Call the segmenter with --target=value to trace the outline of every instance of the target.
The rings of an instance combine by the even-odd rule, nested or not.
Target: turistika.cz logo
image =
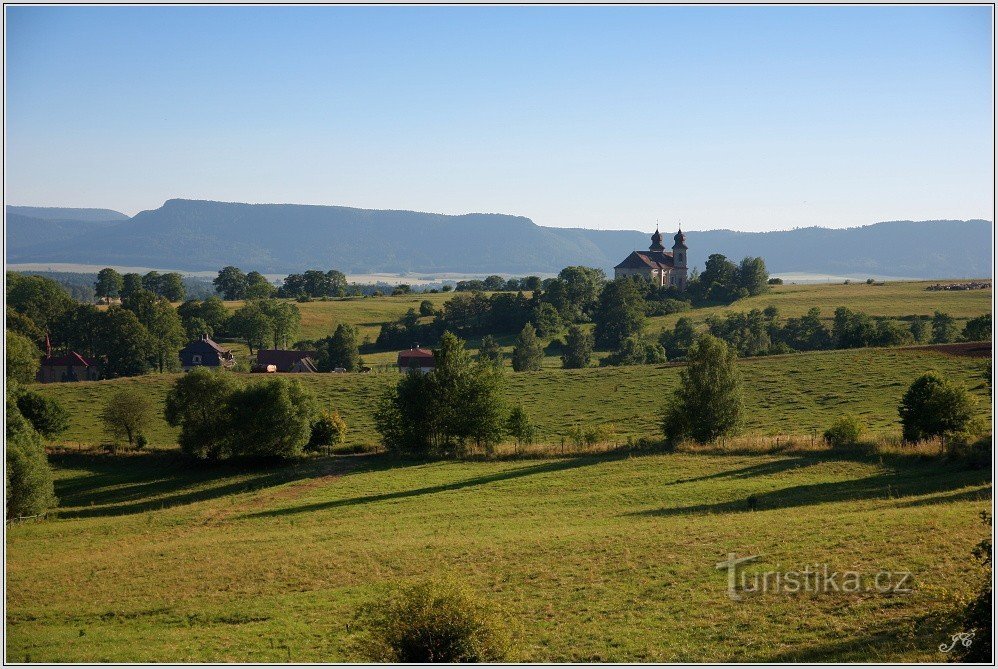
[[[716,564],[717,570],[727,570],[727,592],[729,597],[736,601],[743,600],[743,595],[770,594],[801,594],[874,593],[888,595],[912,593],[913,585],[911,572],[884,570],[871,574],[848,570],[839,571],[827,564],[809,564],[799,570],[745,571],[744,566],[758,560],[762,555],[739,557],[734,553],[728,553],[727,560]]]

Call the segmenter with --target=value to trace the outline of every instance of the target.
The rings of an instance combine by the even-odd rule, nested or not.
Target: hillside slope
[[[370,210],[345,207],[280,204],[247,204],[169,199],[161,208],[142,212],[130,219],[74,235],[56,225],[28,227],[9,210],[7,262],[69,262],[211,270],[230,264],[275,273],[334,267],[350,273],[387,272],[528,274],[557,272],[564,266],[582,264],[610,269],[632,250],[647,247],[650,232],[546,228],[522,216],[475,213],[457,216],[407,211]],[[691,266],[702,268],[709,253],[722,253],[736,260],[748,255],[764,257],[771,271],[943,278],[958,276],[987,276],[991,269],[991,225],[986,220],[958,221],[891,222],[846,229],[806,228],[780,232],[746,233],[723,230],[687,232]]]

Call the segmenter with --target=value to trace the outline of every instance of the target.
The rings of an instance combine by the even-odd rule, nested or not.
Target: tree
[[[122,438],[126,439],[130,446],[134,446],[139,435],[144,433],[152,416],[152,405],[148,395],[130,387],[119,387],[109,397],[103,406],[99,418],[103,425],[106,434],[115,442]]]
[[[112,268],[105,268],[99,271],[94,287],[95,289],[95,295],[99,298],[110,298],[119,296],[124,286],[122,275]]]
[[[699,443],[708,443],[720,437],[736,433],[740,426],[742,413],[742,391],[740,377],[736,364],[736,353],[719,339],[710,335],[702,335],[688,352],[687,365],[680,373],[679,385],[674,392],[671,404],[666,407],[662,427],[666,439],[672,442],[688,437]]]
[[[6,330],[6,377],[8,381],[13,381],[24,384],[30,383],[34,381],[40,366],[41,353],[32,342],[22,335]]]
[[[72,298],[60,284],[50,279],[39,276],[28,276],[8,271],[6,294],[7,300],[6,307],[14,309],[28,318],[43,332],[51,331],[54,326],[75,304]]]
[[[515,339],[512,354],[512,365],[515,372],[534,371],[540,370],[544,355],[543,344],[538,338],[536,331],[532,324],[527,323]]]
[[[39,434],[49,440],[69,428],[69,414],[61,404],[53,398],[45,397],[36,392],[28,390],[20,390],[16,395],[17,408]]]
[[[150,271],[142,276],[142,288],[157,295],[161,295],[161,282],[162,276],[156,271]]]
[[[429,300],[422,300],[419,306],[419,315],[423,317],[433,316],[435,312],[433,303]]]
[[[167,369],[176,369],[179,365],[179,351],[184,345],[187,337],[177,312],[166,298],[160,298],[154,305],[148,320],[145,324],[150,335],[158,369],[161,374]]]
[[[958,332],[958,328],[953,317],[946,313],[935,311],[932,320],[932,343],[948,343],[955,340]]]
[[[533,443],[536,430],[525,410],[519,405],[513,407],[508,418],[506,427],[508,434],[516,440],[517,445],[521,447]]]
[[[641,333],[645,326],[645,303],[634,281],[623,277],[606,284],[600,296],[600,302],[595,314],[594,319],[596,325],[594,334],[596,346],[606,350],[618,350],[627,338]]]
[[[143,290],[143,283],[142,276],[136,273],[125,273],[122,278],[122,287],[120,291],[120,297],[124,298],[139,290]]]
[[[227,404],[232,417],[228,423],[231,427],[229,437],[231,453],[239,456],[290,458],[300,456],[310,438],[312,422],[318,410],[314,396],[300,381],[277,377],[235,388]]]
[[[7,519],[37,516],[56,504],[52,472],[47,460],[41,437],[19,410],[11,394],[12,388],[8,385],[6,417],[6,471],[5,486]]]
[[[523,278],[522,285],[523,289],[527,291],[535,292],[541,290],[541,279],[536,276],[529,276]]]
[[[992,315],[988,313],[969,320],[966,324],[962,333],[962,338],[966,341],[990,341],[992,337]]]
[[[485,278],[483,282],[483,290],[488,291],[501,291],[505,285],[505,281],[501,276],[495,275],[490,275]]]
[[[328,290],[328,296],[341,297],[346,293],[347,287],[347,279],[344,273],[338,270],[328,270],[326,274]]]
[[[611,366],[664,363],[667,359],[664,349],[660,343],[654,340],[638,336],[633,336],[628,338],[622,343],[621,348],[604,358],[601,362],[601,366]]]
[[[915,442],[936,437],[945,437],[965,430],[973,419],[977,398],[970,394],[964,386],[949,382],[935,372],[929,372],[919,377],[911,384],[903,397],[898,409],[901,422],[903,439],[907,442]]]
[[[677,320],[672,332],[664,330],[660,337],[660,342],[668,359],[674,360],[684,358],[696,339],[696,332],[692,320],[687,317],[682,317]]]
[[[260,272],[252,271],[246,275],[246,291],[245,293],[246,299],[264,299],[271,298],[277,290]]]
[[[271,323],[273,338],[274,348],[279,348],[290,345],[299,332],[301,323],[301,313],[297,305],[285,301],[270,299],[272,300],[260,300],[255,302],[263,313],[268,317]]]
[[[565,284],[567,301],[572,313],[572,320],[590,320],[598,304],[601,291],[606,281],[606,276],[602,269],[580,266],[569,266],[560,271],[558,278]]]
[[[323,411],[311,425],[311,435],[308,443],[305,448],[309,451],[315,451],[335,445],[344,443],[347,430],[347,425],[338,412]]]
[[[746,290],[749,295],[756,295],[761,294],[769,290],[769,286],[768,282],[769,276],[764,261],[761,257],[746,257],[741,262],[738,269],[737,278],[737,283],[738,287]]]
[[[164,411],[165,419],[170,425],[181,429],[178,441],[182,454],[199,460],[220,460],[231,455],[233,425],[230,408],[231,397],[237,385],[233,376],[199,366],[176,380],[166,397]]]
[[[561,356],[563,367],[568,369],[585,368],[591,365],[594,343],[592,335],[577,325],[573,325],[569,329],[565,341],[564,354]]]
[[[113,306],[98,315],[95,329],[96,333],[94,338],[95,356],[104,360],[103,374],[109,378],[142,374],[148,370],[148,361],[154,354],[154,346],[149,333],[132,311],[119,306]]]
[[[328,340],[327,353],[329,370],[341,368],[349,372],[356,372],[361,370],[362,362],[359,351],[359,334],[356,327],[346,324],[339,324],[332,335]]]
[[[910,332],[915,343],[922,343],[928,340],[929,334],[929,328],[927,319],[921,316],[914,316],[909,325]]]
[[[23,314],[12,308],[8,308],[6,312],[6,327],[9,331],[14,332],[23,336],[35,344],[40,345],[45,339],[45,333],[29,318]]]
[[[254,301],[243,306],[236,310],[229,321],[229,326],[232,334],[242,338],[246,341],[252,356],[254,349],[264,348],[274,337],[274,328],[271,319],[261,308],[260,303]]]
[[[235,300],[244,299],[246,295],[247,283],[247,277],[239,268],[232,266],[227,266],[219,271],[218,275],[213,281],[216,291],[220,294],[227,300]]]
[[[160,276],[159,289],[158,293],[170,302],[179,302],[184,299],[186,292],[182,277],[179,273],[171,272]]]
[[[486,335],[481,341],[479,349],[479,362],[496,365],[502,367],[504,358],[502,349],[497,339],[491,335]]]

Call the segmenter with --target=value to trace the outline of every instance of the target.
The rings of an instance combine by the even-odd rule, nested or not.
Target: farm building
[[[54,356],[50,354],[43,359],[36,377],[37,382],[44,383],[95,380],[99,379],[100,371],[95,362],[87,359],[74,351],[62,355]]]
[[[674,244],[671,251],[666,251],[662,243],[663,237],[657,228],[651,239],[652,243],[647,251],[634,251],[614,268],[614,278],[633,276],[642,276],[648,278],[655,286],[672,286],[682,291],[687,287],[687,249],[684,233],[680,229],[674,237]]]
[[[253,371],[270,371],[269,367],[275,367],[274,371],[289,373],[313,373],[318,371],[315,361],[317,355],[317,351],[277,350],[270,350],[262,349],[257,352],[256,364]]]
[[[185,372],[197,367],[218,367],[229,368],[236,364],[232,353],[212,340],[206,335],[202,335],[199,339],[188,343],[179,353],[183,369]]]
[[[397,365],[399,370],[403,372],[412,371],[418,371],[424,373],[431,371],[435,368],[435,359],[432,351],[426,349],[415,347],[398,353]]]

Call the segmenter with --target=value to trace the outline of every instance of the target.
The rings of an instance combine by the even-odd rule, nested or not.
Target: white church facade
[[[648,279],[656,286],[670,286],[680,290],[685,290],[687,283],[687,248],[684,234],[680,229],[674,237],[674,244],[671,251],[666,251],[662,243],[662,236],[657,228],[651,239],[652,243],[647,251],[634,251],[614,268],[614,278],[642,276]]]

